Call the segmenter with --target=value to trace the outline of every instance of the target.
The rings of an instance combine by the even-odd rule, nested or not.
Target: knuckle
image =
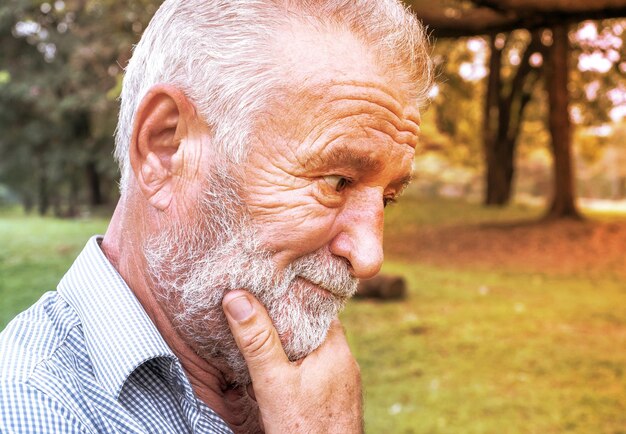
[[[248,337],[243,339],[242,346],[242,350],[248,357],[253,358],[259,358],[263,356],[267,351],[271,345],[273,336],[270,330],[262,329],[252,335]]]

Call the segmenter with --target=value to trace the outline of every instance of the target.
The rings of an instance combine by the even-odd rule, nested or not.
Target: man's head
[[[121,190],[126,190],[131,173],[128,154],[136,112],[141,101],[151,87],[159,83],[170,83],[183,91],[210,126],[214,145],[235,162],[241,162],[247,151],[255,122],[267,112],[271,97],[280,97],[280,90],[286,87],[304,85],[303,77],[291,76],[272,52],[293,31],[298,31],[339,36],[351,33],[375,59],[377,63],[403,85],[418,107],[424,103],[433,78],[424,28],[397,0],[325,0],[301,1],[277,0],[230,1],[224,0],[167,0],[159,8],[135,49],[125,74],[116,140],[116,155],[122,170]]]
[[[141,221],[146,271],[172,322],[201,356],[225,358],[240,381],[245,381],[245,369],[221,312],[220,302],[225,290],[248,289],[268,308],[289,357],[296,360],[312,351],[323,341],[330,322],[356,288],[356,279],[374,276],[382,263],[382,226],[384,205],[398,195],[409,179],[419,120],[419,109],[431,85],[432,71],[422,26],[395,1],[303,1],[270,0],[242,1],[166,1],[147,29],[130,62],[124,83],[116,152],[121,165],[123,198],[134,222]]]

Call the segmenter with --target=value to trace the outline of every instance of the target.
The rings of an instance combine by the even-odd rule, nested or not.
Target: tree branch
[[[483,7],[491,9],[500,12],[506,12],[506,9],[502,7],[502,3],[500,1],[496,0],[470,0],[472,3],[479,7]]]
[[[541,51],[545,58],[545,47],[541,41],[541,31],[536,30],[531,33],[531,38],[525,50],[516,72],[511,82],[510,91],[504,103],[513,110],[513,103],[516,102],[517,109],[513,117],[509,119],[508,134],[506,135],[515,137],[516,131],[518,131],[523,109],[522,98],[525,87],[525,83],[529,74],[538,69],[530,64],[530,59],[533,53]]]
[[[433,36],[440,38],[475,36],[511,31],[522,28],[530,30],[589,20],[626,17],[626,0],[574,0],[573,5],[563,6],[563,2],[556,0],[504,0],[496,2],[492,0],[472,0],[480,7],[465,9],[444,8],[440,3],[424,0],[406,0],[418,17],[431,28]],[[492,7],[497,3],[497,8]]]

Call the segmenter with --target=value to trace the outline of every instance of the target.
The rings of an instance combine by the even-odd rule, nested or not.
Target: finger
[[[231,291],[225,295],[222,303],[231,330],[237,344],[245,359],[253,382],[257,379],[267,379],[270,372],[290,365],[282,346],[277,332],[264,307],[247,291]]]

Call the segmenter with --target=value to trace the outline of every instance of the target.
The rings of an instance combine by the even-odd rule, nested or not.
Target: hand
[[[290,362],[283,349],[278,335],[265,309],[252,295],[245,291],[231,291],[224,297],[223,305],[231,330],[247,364],[252,381],[253,391],[258,404],[266,433],[362,433],[362,400],[360,374],[358,366],[350,351],[340,323],[337,319],[332,323],[325,342],[310,355],[296,362]]]

